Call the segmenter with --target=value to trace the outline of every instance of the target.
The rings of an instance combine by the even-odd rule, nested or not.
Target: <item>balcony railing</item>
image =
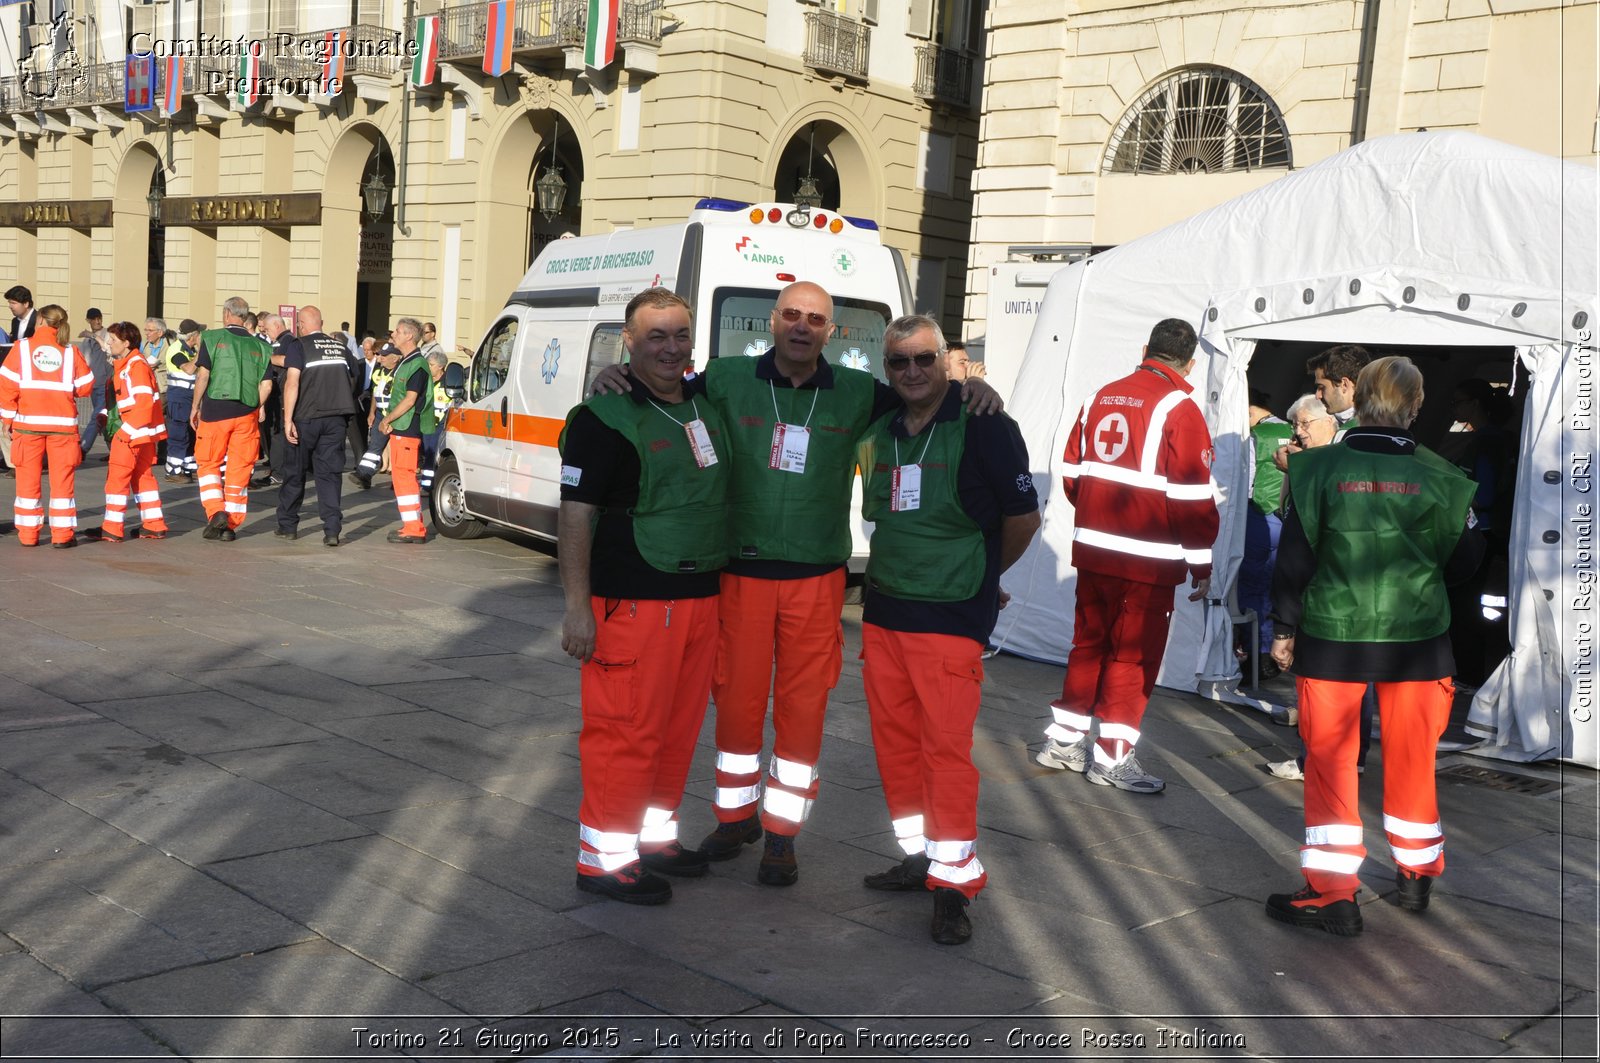
[[[866,79],[869,56],[870,27],[859,21],[828,11],[811,11],[806,13],[807,32],[803,60],[805,64],[820,71],[857,79]]]
[[[974,65],[973,57],[965,53],[940,47],[930,43],[916,48],[917,69],[914,92],[919,98],[962,106],[971,106]]]
[[[514,6],[513,51],[549,51],[583,44],[587,5],[583,0],[522,0]],[[487,36],[489,3],[481,2],[447,7],[442,12],[440,35],[440,60],[446,60],[483,56]]]
[[[619,25],[618,40],[622,42],[637,42],[659,44],[662,39],[662,20],[661,15],[663,0],[624,0],[621,10]]]

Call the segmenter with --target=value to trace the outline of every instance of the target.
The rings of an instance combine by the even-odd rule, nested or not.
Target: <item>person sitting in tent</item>
[[[1298,673],[1299,726],[1306,745],[1305,842],[1300,852],[1305,884],[1298,892],[1269,895],[1265,912],[1274,920],[1344,936],[1359,935],[1364,925],[1355,897],[1364,856],[1355,760],[1360,699],[1366,683],[1376,682],[1385,743],[1384,828],[1394,856],[1399,907],[1416,913],[1427,909],[1433,881],[1444,869],[1444,840],[1435,787],[1435,744],[1449,722],[1454,692],[1446,584],[1464,579],[1477,567],[1484,548],[1470,506],[1474,484],[1442,458],[1417,444],[1409,429],[1423,403],[1423,375],[1407,357],[1385,357],[1372,362],[1358,376],[1356,402],[1361,425],[1346,432],[1341,445],[1315,449],[1291,458],[1288,473],[1291,500],[1274,575],[1275,660]]]

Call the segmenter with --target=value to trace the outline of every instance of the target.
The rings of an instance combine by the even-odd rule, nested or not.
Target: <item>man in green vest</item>
[[[884,336],[884,367],[902,406],[874,422],[857,454],[863,477],[863,518],[875,522],[866,577],[863,623],[863,673],[876,756],[892,826],[905,857],[900,864],[864,879],[870,890],[933,891],[932,939],[941,944],[963,944],[971,935],[966,908],[988,880],[976,852],[978,772],[971,759],[972,731],[981,700],[982,655],[1003,598],[999,576],[1022,555],[1041,522],[1021,430],[1009,416],[971,417],[961,403],[961,384],[949,380],[943,334],[932,316],[914,315],[892,321]]]
[[[416,319],[400,318],[394,327],[391,341],[400,354],[390,387],[388,410],[379,424],[380,431],[390,440],[392,486],[403,527],[389,533],[386,540],[392,543],[421,544],[426,542],[426,529],[421,520],[421,491],[418,477],[423,439],[435,430],[432,378],[427,359],[419,350],[423,329]]]
[[[244,323],[250,307],[243,298],[235,296],[222,303],[223,328],[203,331],[196,360],[194,399],[189,421],[194,431],[200,497],[208,519],[203,537],[213,541],[233,541],[246,516],[249,480],[259,451],[259,409],[272,388],[267,376],[272,350],[269,342],[251,335]]]
[[[726,499],[732,464],[726,427],[711,402],[685,394],[683,371],[692,365],[693,334],[688,303],[667,289],[651,288],[634,297],[627,307],[623,336],[633,364],[630,393],[598,395],[570,411],[560,442],[562,459],[558,546],[566,609],[562,630],[563,651],[582,661],[580,748],[582,787],[577,887],[629,904],[658,904],[671,899],[671,885],[659,875],[703,876],[708,865],[705,855],[684,849],[678,839],[678,807],[709,698],[717,642],[720,570],[726,560]]]

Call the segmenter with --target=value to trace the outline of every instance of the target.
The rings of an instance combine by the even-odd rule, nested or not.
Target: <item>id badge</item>
[[[687,422],[684,426],[697,465],[702,469],[717,464],[718,458],[704,422],[698,418]]]
[[[775,426],[771,454],[770,467],[776,470],[795,473],[804,473],[806,466],[810,438],[809,427],[780,423]]]
[[[920,509],[921,473],[920,464],[895,466],[892,472],[892,481],[891,512],[901,512]]]

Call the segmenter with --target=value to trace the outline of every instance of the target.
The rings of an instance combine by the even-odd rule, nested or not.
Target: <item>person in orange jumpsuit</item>
[[[267,374],[272,348],[268,342],[253,336],[244,326],[249,304],[237,295],[226,300],[221,309],[224,328],[203,331],[196,361],[194,397],[190,423],[195,431],[195,456],[198,464],[200,496],[207,518],[204,538],[214,541],[233,541],[246,516],[250,476],[259,451],[259,409],[272,389]]]
[[[157,460],[158,443],[167,435],[154,372],[139,349],[139,330],[133,323],[116,321],[107,329],[109,350],[113,361],[111,385],[120,423],[110,441],[109,469],[105,490],[105,509],[101,527],[87,532],[87,537],[117,544],[126,540],[126,514],[131,494],[141,521],[140,538],[165,539],[169,530],[164,520],[156,478],[152,470]]]
[[[84,357],[70,344],[58,339],[58,330],[68,321],[65,309],[52,303],[38,310],[39,323],[31,337],[17,342],[0,365],[0,430],[10,435],[17,483],[13,519],[22,546],[37,546],[45,520],[42,491],[43,469],[48,458],[51,494],[49,524],[52,547],[69,548],[76,545],[75,471],[83,458],[78,437],[77,398],[91,395],[95,378]]]

